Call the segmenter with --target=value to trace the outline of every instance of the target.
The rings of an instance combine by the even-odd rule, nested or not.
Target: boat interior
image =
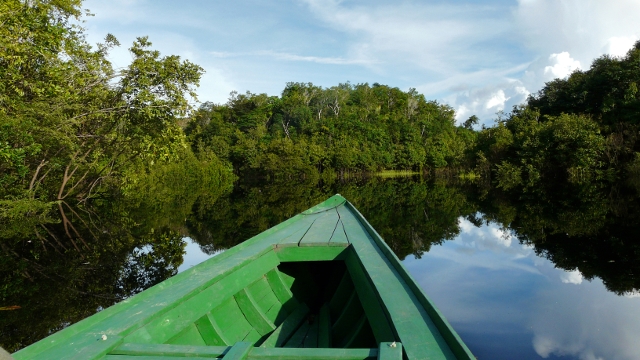
[[[343,261],[329,261],[303,262],[285,262],[261,276],[248,286],[232,296],[169,339],[164,343],[179,345],[232,345],[238,342],[248,342],[259,347],[332,348],[378,348],[371,326],[358,296],[352,279]]]

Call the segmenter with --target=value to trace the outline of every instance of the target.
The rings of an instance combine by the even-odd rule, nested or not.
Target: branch
[[[39,165],[38,166],[31,180],[28,190],[30,191],[32,190],[36,180],[38,174],[42,167],[44,167],[48,162],[43,159]]]

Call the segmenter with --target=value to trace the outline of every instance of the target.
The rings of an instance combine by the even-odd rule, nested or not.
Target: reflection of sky
[[[187,237],[182,239],[187,243],[185,250],[186,253],[183,258],[183,263],[178,267],[178,272],[181,272],[190,268],[219,253],[219,252],[213,255],[209,255],[203,252],[198,244],[194,242],[191,238]]]
[[[521,244],[494,224],[478,228],[461,217],[460,222],[461,234],[455,239],[434,247],[419,260],[409,256],[404,262],[406,267],[479,359],[578,359],[585,360],[608,359],[639,359],[640,353],[640,298],[631,296],[621,297],[607,291],[600,280],[584,281],[579,271],[568,272],[554,267],[553,263],[536,255],[531,248]]]

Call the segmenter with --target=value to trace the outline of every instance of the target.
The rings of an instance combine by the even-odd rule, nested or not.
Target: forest
[[[77,20],[81,17],[80,0],[29,3],[13,0],[1,4],[0,105],[0,219],[11,224],[12,232],[28,232],[50,221],[52,209],[63,209],[71,203],[89,203],[115,196],[135,198],[148,183],[157,184],[169,175],[208,180],[199,186],[227,188],[237,176],[267,179],[325,179],[392,170],[408,170],[425,174],[464,177],[506,190],[525,191],[552,181],[615,181],[640,174],[640,143],[636,143],[639,129],[640,95],[638,91],[640,51],[640,41],[623,58],[599,57],[587,71],[576,71],[567,78],[553,80],[509,113],[499,113],[494,126],[479,128],[476,115],[457,125],[452,107],[427,99],[413,88],[406,91],[380,84],[339,84],[328,89],[308,83],[287,83],[280,96],[232,92],[226,104],[204,103],[193,109],[202,68],[177,56],[161,56],[143,36],[129,48],[133,60],[127,68],[115,70],[108,60],[109,50],[121,44],[111,35],[95,47],[89,45]]]

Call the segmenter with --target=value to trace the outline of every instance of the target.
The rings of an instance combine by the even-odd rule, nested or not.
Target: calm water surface
[[[578,359],[582,360],[611,359],[639,359],[640,353],[640,295],[619,296],[608,291],[600,279],[589,281],[584,279],[579,271],[566,271],[556,268],[552,262],[535,254],[532,247],[521,244],[494,224],[484,225],[478,228],[460,217],[461,234],[452,240],[435,246],[420,258],[410,255],[402,263],[452,325],[478,359]],[[183,271],[209,258],[192,239],[187,237],[185,259],[178,271]]]
[[[636,237],[639,228],[637,195],[629,189],[575,188],[565,198],[558,198],[556,193],[523,194],[519,199],[472,187],[429,182],[418,179],[376,179],[319,186],[300,185],[278,186],[239,185],[229,194],[206,206],[196,203],[178,232],[169,230],[151,232],[186,252],[177,262],[175,253],[157,245],[136,246],[115,270],[116,278],[104,282],[117,282],[115,299],[129,296],[177,272],[183,271],[339,192],[352,202],[372,224],[403,261],[405,266],[479,359],[639,359],[640,352],[640,295],[638,288],[640,245]],[[8,348],[38,340],[26,338],[15,321],[0,313],[0,336],[0,344]],[[40,323],[42,336],[56,328],[56,321]],[[60,313],[58,329],[75,321]],[[21,302],[20,297],[5,296],[4,302]],[[38,318],[23,307],[22,316]],[[33,290],[28,283],[23,292]]]

